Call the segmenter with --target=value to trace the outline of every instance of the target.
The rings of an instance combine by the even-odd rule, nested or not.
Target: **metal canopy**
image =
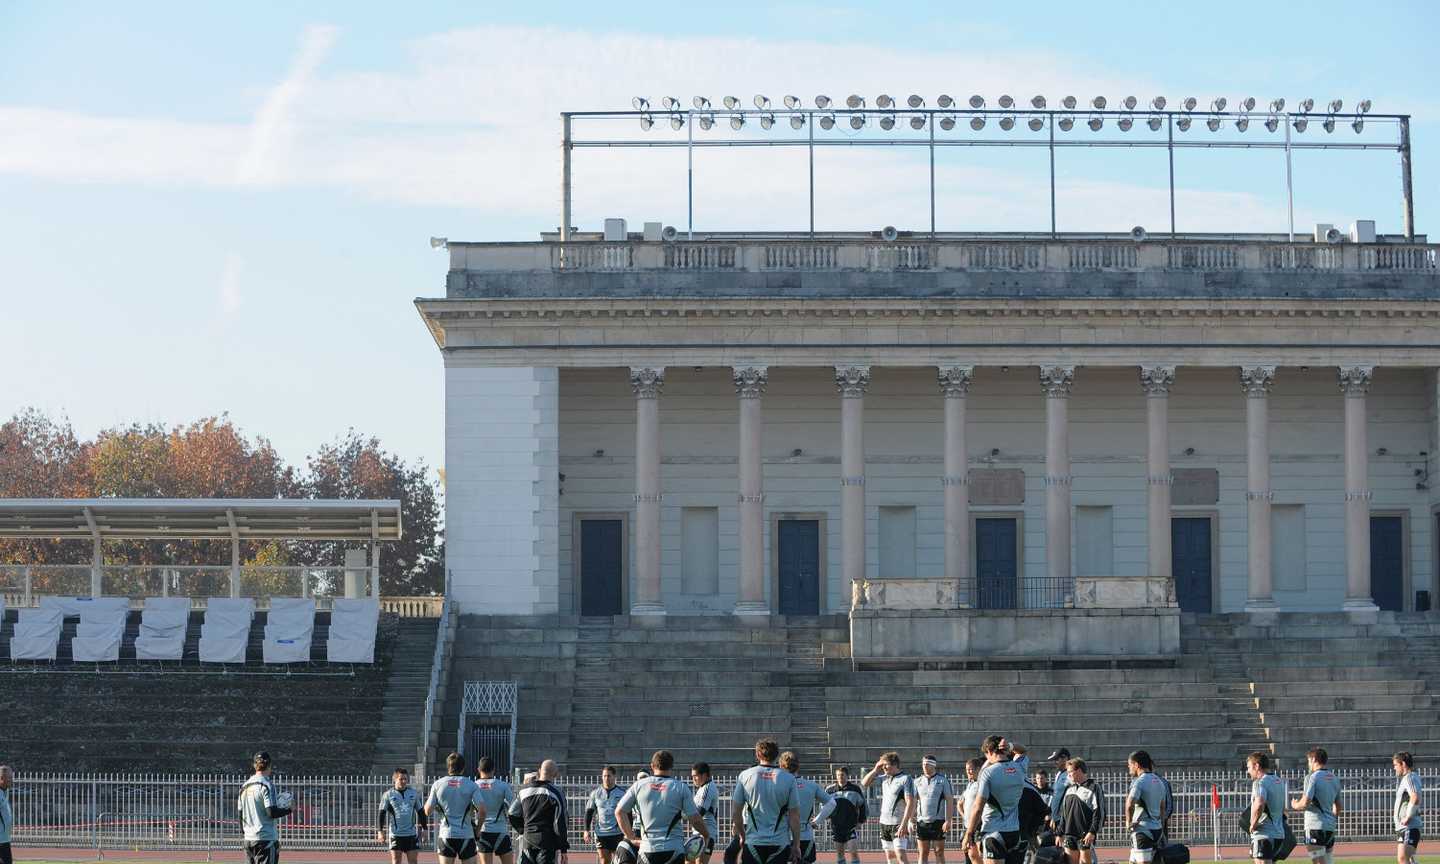
[[[248,540],[292,539],[326,541],[398,541],[401,537],[401,503],[397,500],[279,499],[151,499],[104,498],[98,499],[0,499],[0,538],[48,539],[141,540],[187,539]]]

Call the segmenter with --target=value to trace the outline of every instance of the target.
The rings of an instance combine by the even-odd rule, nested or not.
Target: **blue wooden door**
[[[976,552],[977,606],[981,609],[1018,609],[1018,592],[1017,521],[1013,518],[976,518]]]
[[[584,616],[609,616],[622,614],[623,544],[623,522],[618,519],[582,519],[580,547],[581,608],[580,614]]]
[[[1370,520],[1370,559],[1372,599],[1381,610],[1404,611],[1403,519],[1398,516],[1372,516]]]
[[[1184,517],[1171,519],[1172,547],[1172,573],[1175,584],[1176,597],[1182,612],[1213,613],[1212,582],[1212,551],[1211,522],[1210,518]]]
[[[785,519],[778,522],[778,586],[780,615],[819,615],[819,591],[820,581],[818,520]]]

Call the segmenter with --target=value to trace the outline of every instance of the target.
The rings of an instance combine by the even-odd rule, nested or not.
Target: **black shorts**
[[[985,859],[992,860],[1007,860],[1014,856],[1016,852],[1021,850],[1021,836],[1019,830],[1013,831],[991,832],[983,836],[979,841],[982,848],[982,854]]]
[[[1274,838],[1252,838],[1251,849],[1251,859],[1274,861],[1282,841]]]
[[[1073,851],[1088,850],[1093,849],[1093,844],[1087,844],[1082,842],[1083,836],[1065,835],[1061,837],[1061,844],[1064,849]]]
[[[400,836],[391,836],[388,848],[393,851],[410,852],[418,849],[418,835],[402,835]]]
[[[784,864],[789,858],[790,846],[753,846],[747,843],[742,846],[740,853],[741,864]]]
[[[474,838],[437,838],[436,852],[440,857],[463,860],[474,859],[477,854],[477,845]]]
[[[0,864],[13,864],[13,858],[11,844],[7,842],[7,843],[0,844]]]
[[[684,855],[683,851],[668,850],[664,851],[641,852],[639,858],[639,864],[683,864],[684,859]]]
[[[519,859],[524,864],[558,864],[561,853],[559,849],[542,849],[529,844],[522,844]]]
[[[917,839],[929,842],[944,841],[943,820],[915,821],[915,835]]]
[[[706,855],[712,855],[715,847],[715,837],[714,833],[710,833],[704,842],[701,848],[701,854]]]
[[[1419,828],[1402,828],[1397,833],[1397,844],[1418,848],[1420,842],[1421,836]]]
[[[476,846],[478,852],[500,855],[510,854],[513,848],[511,836],[507,830],[506,832],[480,832],[477,836]]]
[[[832,823],[831,826],[831,832],[832,842],[837,843],[848,843],[856,839],[856,835],[858,826],[852,825],[845,828],[841,828]]]
[[[1310,829],[1306,831],[1306,845],[1314,847],[1319,847],[1329,850],[1333,849],[1336,838],[1336,832],[1319,829]]]
[[[1146,852],[1153,852],[1157,847],[1156,837],[1147,831],[1133,831],[1131,834],[1132,844],[1131,848],[1135,851]]]
[[[246,841],[244,845],[247,864],[278,864],[279,841]]]
[[[613,852],[617,849],[619,844],[625,837],[621,834],[616,834],[612,835],[595,835],[595,848]]]
[[[801,860],[802,864],[815,864],[817,857],[815,844],[813,839],[801,841]]]

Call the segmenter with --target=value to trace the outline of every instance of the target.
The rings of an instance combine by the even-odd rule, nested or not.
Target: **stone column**
[[[1148,575],[1152,578],[1167,580],[1167,600],[1174,602],[1175,597],[1172,568],[1172,540],[1170,519],[1173,481],[1169,458],[1168,413],[1168,395],[1175,378],[1175,367],[1166,365],[1141,366],[1140,379],[1146,396],[1147,414],[1147,495]]]
[[[1071,478],[1068,433],[1068,401],[1073,385],[1075,366],[1041,366],[1040,379],[1046,398],[1047,444],[1046,449],[1046,520],[1047,574],[1053,587],[1064,586],[1063,594],[1073,596],[1071,581]]]
[[[861,365],[836,365],[835,370],[836,385],[841,397],[841,509],[842,575],[849,586],[853,597],[856,584],[865,580],[865,510],[863,424],[864,396],[870,382],[870,367]]]
[[[762,397],[768,382],[768,369],[763,366],[735,366],[732,371],[739,402],[738,508],[739,512],[739,582],[735,615],[769,615],[769,609],[765,594],[764,509],[762,453]]]
[[[631,367],[630,382],[636,398],[636,448],[635,539],[635,591],[630,610],[632,615],[665,615],[665,608],[661,597],[660,500],[660,455],[658,401],[664,382],[664,367]]]
[[[1268,439],[1268,395],[1276,370],[1275,366],[1247,366],[1240,369],[1242,388],[1246,396],[1248,548],[1248,591],[1246,612],[1273,612],[1276,608],[1272,594],[1271,549],[1271,509],[1273,493],[1270,487],[1270,453]]]
[[[965,433],[967,398],[975,367],[968,365],[947,365],[938,368],[938,383],[944,398],[944,473],[942,479],[944,499],[944,558],[946,579],[956,584],[957,604],[964,609],[972,605],[975,593],[972,587],[968,491],[968,460]]]
[[[1372,612],[1377,610],[1371,591],[1369,513],[1372,494],[1368,487],[1367,396],[1373,372],[1373,366],[1340,367],[1338,374],[1340,387],[1344,396],[1345,470],[1345,533],[1347,590],[1343,609],[1348,612]]]

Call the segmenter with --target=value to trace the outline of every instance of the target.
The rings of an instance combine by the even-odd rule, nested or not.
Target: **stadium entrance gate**
[[[473,768],[482,756],[488,756],[495,761],[497,776],[508,776],[512,769],[518,710],[518,682],[488,681],[466,681],[459,719],[457,751],[466,757],[467,763]]]

